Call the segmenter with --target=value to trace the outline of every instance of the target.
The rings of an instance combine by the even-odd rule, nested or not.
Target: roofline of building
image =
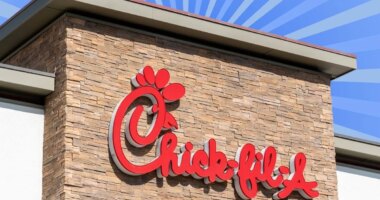
[[[132,0],[127,1],[115,0],[67,0],[63,1],[59,0],[36,0],[27,5],[24,9],[19,12],[0,28],[0,60],[5,58],[49,24],[64,13],[70,11],[85,13],[102,17],[120,22],[130,23],[186,37],[221,45],[227,48],[239,49],[257,56],[293,64],[305,68],[319,71],[328,74],[333,78],[340,76],[355,69],[356,67],[356,60],[355,56],[305,43],[274,35],[265,33],[242,27],[206,18],[140,1]]]
[[[297,40],[274,34],[268,32],[264,32],[256,29],[249,28],[242,26],[226,22],[220,20],[198,15],[188,12],[182,11],[152,3],[144,1],[138,0],[129,0],[129,1],[141,4],[146,5],[171,12],[172,12],[184,15],[191,17],[208,21],[227,26],[247,31],[254,33],[263,35],[274,38],[291,42],[296,43],[318,49],[343,55],[349,57],[356,58],[356,55],[351,53],[344,52],[337,50],[324,47],[305,42]]]
[[[6,64],[0,63],[0,88],[2,92],[7,91],[14,91],[17,93],[22,93],[34,96],[38,96],[43,97],[54,91],[55,76],[51,73],[43,72],[24,68]]]
[[[360,140],[351,138],[336,134],[334,138],[335,147],[337,156],[337,161],[355,164],[356,165],[360,165],[365,167],[369,167],[377,169],[380,169],[380,144],[375,142],[365,141]]]

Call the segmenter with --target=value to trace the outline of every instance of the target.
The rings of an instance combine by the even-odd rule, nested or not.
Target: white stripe
[[[377,36],[373,36],[357,39],[351,40],[343,42],[333,44],[326,46],[333,49],[345,50],[344,51],[357,53],[367,51],[379,50],[380,48],[380,35],[375,35]]]
[[[189,0],[183,0],[183,10],[187,12],[189,11]]]
[[[206,14],[205,15],[206,17],[210,17],[215,6],[216,2],[216,0],[210,0],[209,4],[207,8]]]
[[[374,137],[374,136],[363,133],[349,128],[347,127],[336,124],[334,124],[334,132],[340,134],[356,138],[361,139],[373,141],[378,142],[380,142],[380,138]]]
[[[365,3],[330,17],[320,21],[288,34],[285,36],[294,39],[300,39],[308,37],[328,30],[347,24],[369,17],[380,13],[380,0],[372,0]]]
[[[380,83],[380,69],[367,69],[363,70],[356,70],[345,75],[334,80],[334,81],[339,82],[351,82],[370,83]]]
[[[156,4],[163,5],[163,4],[162,0],[155,0]]]
[[[252,26],[255,22],[266,14],[270,11],[280,3],[281,3],[281,0],[268,0],[266,4],[263,6],[254,14],[247,20],[241,25],[248,27]]]
[[[221,20],[224,16],[231,4],[232,4],[233,0],[225,0],[225,1],[216,18],[217,19]]]
[[[0,2],[0,16],[8,19],[9,18],[11,17],[21,9],[17,7],[8,3],[1,1]]]
[[[196,5],[195,6],[195,14],[199,14],[200,13],[201,5],[202,5],[201,2],[203,0],[195,0]]]
[[[230,23],[234,23],[244,12],[254,1],[255,0],[244,0],[243,2],[235,12],[232,17],[227,21]]]

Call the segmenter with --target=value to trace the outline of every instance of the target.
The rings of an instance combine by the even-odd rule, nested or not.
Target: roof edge
[[[188,12],[186,12],[163,6],[152,3],[139,0],[126,0],[129,1],[134,2],[140,4],[150,6],[155,8],[172,12],[179,14],[184,15],[195,18],[208,21],[219,24],[239,29],[266,36],[271,37],[278,39],[295,43],[306,46],[329,52],[334,53],[353,58],[358,58],[355,54],[337,50],[305,42],[298,40],[293,39],[279,35],[267,32],[265,32],[255,29],[249,28],[242,26],[230,23],[215,19],[198,15]]]
[[[1,89],[5,90],[18,92],[38,96],[46,96],[54,91],[54,86],[55,78],[54,74],[24,68],[6,64],[0,63],[0,77]]]
[[[370,165],[377,166],[377,168],[380,168],[380,145],[376,143],[370,143],[362,141],[355,140],[348,138],[337,136],[335,136],[334,139],[335,147],[337,155],[337,159],[343,158],[345,158],[341,160],[352,162],[360,162],[357,164],[366,165]]]
[[[10,54],[54,20],[65,12],[76,11],[104,17],[108,19],[135,24],[199,40],[222,45],[227,48],[231,48],[240,49],[246,52],[250,52],[257,56],[276,60],[281,62],[299,65],[305,68],[314,70],[329,74],[334,78],[342,75],[356,69],[356,58],[351,54],[347,54],[283,37],[254,30],[195,15],[148,3],[142,1],[132,0],[123,1],[117,0],[67,0],[63,1],[57,0],[36,0],[31,3],[24,9],[15,16],[2,27],[0,27],[0,46],[5,47],[0,49],[0,60]]]

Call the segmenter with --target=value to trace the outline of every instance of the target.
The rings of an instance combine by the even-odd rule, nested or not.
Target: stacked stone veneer
[[[231,182],[206,185],[200,180],[182,176],[163,179],[157,178],[155,173],[134,177],[121,173],[111,159],[108,148],[108,126],[113,111],[117,103],[132,90],[130,79],[139,69],[146,65],[151,65],[154,69],[167,68],[171,74],[171,82],[181,82],[186,88],[186,96],[169,107],[181,127],[176,133],[181,144],[191,140],[197,150],[210,138],[216,138],[218,150],[225,152],[229,158],[233,158],[239,146],[246,143],[252,143],[260,150],[267,146],[272,145],[279,151],[278,165],[286,165],[292,155],[298,152],[304,152],[308,158],[305,176],[307,180],[318,180],[319,199],[337,199],[335,154],[333,140],[330,86],[330,77],[326,74],[272,64],[247,57],[206,48],[159,36],[73,17],[62,16],[38,36],[6,60],[7,63],[56,73],[55,91],[46,98],[45,109],[44,153],[43,166],[43,199],[234,199],[238,197]],[[140,163],[147,162],[154,157],[154,147],[150,146],[142,149],[127,146],[125,151],[134,162]],[[261,187],[256,199],[270,199],[274,192]],[[146,120],[141,120],[141,130],[146,129]],[[291,199],[301,199],[300,195],[292,195]],[[141,103],[148,102],[142,98]]]

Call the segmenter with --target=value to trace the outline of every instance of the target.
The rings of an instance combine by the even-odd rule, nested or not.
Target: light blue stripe
[[[266,4],[263,6],[254,14],[241,25],[248,27],[249,27],[253,25],[256,21],[262,17],[267,13],[270,11],[280,3],[281,3],[281,0],[268,0]]]
[[[155,0],[156,4],[163,5],[163,4],[162,0]]]
[[[336,108],[353,112],[357,113],[371,116],[376,117],[380,117],[380,103],[378,102],[367,101],[341,97],[333,96],[333,107]]]
[[[294,39],[300,39],[308,37],[328,30],[347,24],[369,17],[380,13],[380,0],[372,0],[355,7],[320,21],[288,34],[285,36]]]
[[[335,49],[337,49],[345,51],[357,53],[366,51],[379,50],[380,48],[380,35],[375,35],[377,36],[372,36],[358,39],[342,42],[329,45],[327,47]]]
[[[369,83],[380,83],[380,69],[367,69],[363,70],[356,70],[334,80],[336,82],[350,82]]]
[[[5,22],[7,21],[7,18],[1,17],[0,15],[0,26]]]
[[[195,4],[196,2],[195,7],[195,14],[199,14],[200,12],[200,10],[202,5],[201,1],[202,3],[202,0],[195,0]]]
[[[216,18],[217,19],[221,20],[224,16],[231,4],[232,4],[233,0],[226,0],[223,5],[218,14]]]
[[[216,2],[216,0],[210,0],[210,2],[209,2],[205,16],[210,17],[213,10],[215,6]]]
[[[183,0],[183,11],[184,11],[188,12],[189,10],[189,0]]]
[[[244,0],[243,2],[238,8],[233,15],[228,21],[230,23],[234,23],[244,12],[254,1],[255,0]]]
[[[170,0],[170,7],[173,8],[177,9],[176,0]]]
[[[268,32],[269,32],[275,29],[300,16],[315,8],[324,3],[328,1],[326,0],[307,0],[292,9],[277,18],[262,28],[261,30]]]
[[[9,18],[11,17],[21,9],[17,7],[8,3],[1,1],[0,2],[0,16],[8,19]]]
[[[347,127],[336,124],[334,124],[334,132],[340,134],[356,138],[361,139],[378,142],[380,142],[380,138],[375,137],[358,131],[348,128]]]

